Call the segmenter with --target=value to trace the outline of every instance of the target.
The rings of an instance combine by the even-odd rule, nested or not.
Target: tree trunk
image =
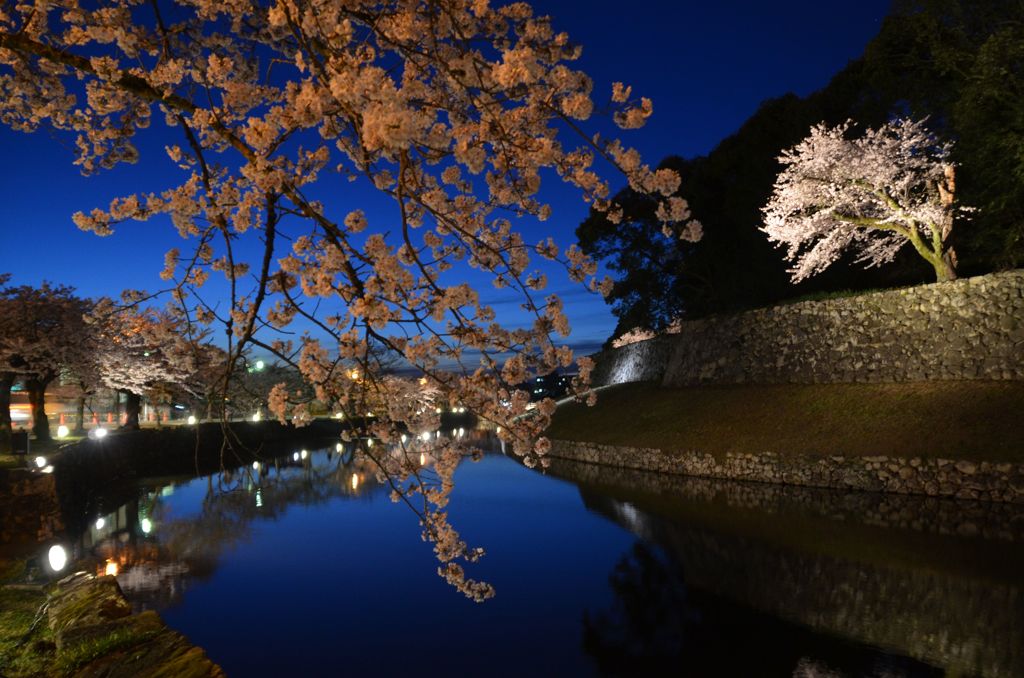
[[[85,430],[85,407],[86,397],[83,395],[78,398],[76,416],[76,425],[74,431],[76,433],[83,433]]]
[[[33,422],[32,429],[37,441],[51,441],[49,422],[45,410],[45,390],[50,380],[28,379],[25,384],[28,391],[31,411]]]
[[[125,421],[121,428],[132,430],[139,430],[139,418],[141,407],[141,395],[130,392],[126,392],[125,413],[126,416]]]
[[[957,279],[957,275],[950,257],[945,256],[943,253],[939,253],[934,258],[930,260],[935,270],[938,282],[949,281]]]
[[[10,412],[11,396],[11,389],[14,383],[14,377],[13,373],[0,373],[0,453],[8,454],[11,450],[12,421]]]

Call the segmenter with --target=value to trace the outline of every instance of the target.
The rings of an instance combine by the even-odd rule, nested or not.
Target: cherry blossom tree
[[[127,394],[124,429],[138,429],[142,396],[166,391],[167,386],[186,384],[195,371],[195,354],[193,344],[185,339],[179,324],[173,315],[150,308],[141,308],[135,305],[118,305],[106,298],[100,300],[87,318],[97,335],[95,354],[96,367],[103,384],[107,387]]]
[[[89,308],[89,302],[76,296],[73,288],[61,285],[57,286],[44,282],[38,287],[25,285],[0,289],[0,314],[3,318],[0,336],[0,363],[8,374],[0,382],[0,390],[6,389],[0,405],[7,413],[6,422],[0,422],[9,428],[9,393],[15,377],[22,379],[28,392],[33,422],[32,430],[38,440],[50,440],[49,422],[45,410],[45,393],[50,385],[68,365],[82,360],[86,345],[82,340],[86,331],[83,315]]]
[[[870,267],[889,262],[908,242],[934,269],[938,281],[956,278],[956,257],[949,240],[955,217],[966,210],[955,203],[955,169],[949,157],[952,144],[940,142],[920,120],[900,119],[850,139],[852,121],[831,129],[822,124],[813,127],[808,137],[778,158],[785,167],[776,182],[773,195],[764,209],[764,231],[770,240],[786,250],[786,258],[794,264],[790,270],[794,283],[821,272],[848,250],[856,252],[858,262]]]
[[[530,241],[513,225],[521,219],[537,228],[553,211],[541,195],[542,179],[565,181],[586,201],[614,218],[622,212],[610,200],[605,170],[618,171],[635,191],[659,197],[658,216],[668,237],[697,238],[674,170],[649,168],[636,150],[585,128],[595,111],[608,114],[619,129],[639,129],[653,112],[652,103],[616,82],[609,96],[596,103],[591,79],[571,66],[581,49],[523,2],[491,7],[490,0],[150,0],[111,0],[94,9],[78,5],[7,3],[0,15],[0,121],[25,132],[46,126],[75,138],[78,166],[87,174],[140,158],[134,139],[156,118],[178,135],[165,149],[183,179],[160,193],[132,194],[73,217],[80,228],[109,236],[120,222],[168,215],[187,245],[168,252],[163,276],[170,283],[178,317],[187,325],[221,323],[231,364],[253,345],[300,371],[316,399],[354,423],[349,436],[385,444],[363,449],[399,487],[415,475],[416,464],[376,455],[385,445],[398,447],[402,459],[413,456],[402,441],[439,428],[438,412],[408,405],[407,386],[388,378],[399,359],[450,406],[460,403],[494,426],[516,452],[541,464],[549,445],[541,435],[555,406],[547,400],[528,413],[529,395],[514,388],[529,377],[573,365],[573,351],[561,342],[571,330],[560,298],[546,292],[548,273],[559,266],[571,280],[607,293],[611,281],[596,279],[596,266],[574,244],[564,249],[547,236]],[[440,561],[439,574],[469,596],[481,601],[492,593],[487,585],[467,578],[461,564],[480,557],[448,525],[444,509],[456,458],[469,452],[453,442],[436,455],[442,479],[436,486],[418,482],[418,501],[403,493],[401,498],[418,513]],[[504,325],[476,288],[457,276],[466,270],[520,296],[530,322]],[[279,387],[270,398],[278,416],[304,419],[304,406]],[[220,305],[204,285],[212,273],[225,277],[228,300]],[[576,393],[585,393],[593,363],[579,357]],[[249,262],[240,256],[242,238],[259,240],[263,252]],[[378,402],[375,418],[364,417],[368,402]]]

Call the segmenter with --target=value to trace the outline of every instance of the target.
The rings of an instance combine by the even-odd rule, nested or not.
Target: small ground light
[[[109,576],[117,576],[119,569],[118,563],[115,561],[107,561],[105,568],[105,574]]]
[[[336,443],[335,450],[336,452],[341,453],[343,449],[343,445],[340,443]]]
[[[187,419],[187,424],[190,425],[195,425],[197,421],[196,417],[193,415],[189,415]]]
[[[260,414],[261,413],[257,412],[252,415],[252,421],[255,422],[259,422],[261,418]]]
[[[98,440],[106,437],[108,433],[107,429],[102,427],[98,427],[91,430],[89,434],[90,438]]]
[[[306,459],[308,456],[308,451],[304,449],[302,449],[300,455],[301,459]]]
[[[37,456],[34,460],[34,462],[37,468],[44,468],[47,464],[46,458],[41,456]]]
[[[48,550],[47,557],[48,563],[51,569],[55,572],[60,572],[66,567],[68,559],[66,550],[60,545],[54,545]]]
[[[57,433],[56,434],[59,439],[65,438],[70,434],[69,428],[65,425],[59,425],[57,429]]]

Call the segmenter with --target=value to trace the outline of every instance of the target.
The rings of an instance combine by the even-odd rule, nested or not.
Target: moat
[[[557,460],[543,475],[506,456],[494,439],[479,438],[484,457],[460,465],[450,506],[451,520],[469,543],[488,551],[470,574],[494,584],[498,596],[480,605],[465,599],[436,576],[436,562],[412,512],[392,502],[371,468],[333,445],[309,446],[270,460],[208,475],[153,478],[97,493],[60,480],[64,533],[58,538],[78,562],[112,573],[136,610],[155,610],[232,675],[447,674],[467,672],[510,675],[532,672],[567,675],[637,673],[668,665],[695,675],[883,675],[896,676],[967,675],[1012,676],[1024,673],[1024,506],[674,477]]]

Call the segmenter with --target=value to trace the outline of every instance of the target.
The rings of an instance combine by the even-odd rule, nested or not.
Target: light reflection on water
[[[494,451],[459,468],[450,508],[452,521],[469,544],[485,546],[487,554],[470,574],[495,584],[498,597],[479,606],[466,600],[435,575],[436,563],[413,514],[392,502],[373,472],[331,446],[213,475],[144,485],[116,508],[82,518],[78,549],[95,555],[99,568],[117,562],[119,583],[138,609],[155,609],[233,675],[444,674],[648,674],[669,663],[691,675],[940,675],[944,672],[1000,676],[1024,674],[1024,599],[1022,589],[1024,519],[1018,507],[967,504],[673,478],[556,461],[547,477]],[[961,534],[965,521],[976,528],[969,538]]]

